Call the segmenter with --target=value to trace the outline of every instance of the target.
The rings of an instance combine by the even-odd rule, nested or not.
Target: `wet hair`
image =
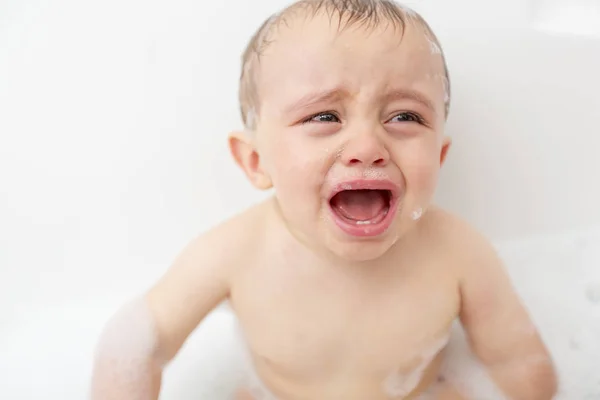
[[[251,38],[242,56],[242,68],[239,85],[239,99],[242,121],[247,130],[255,129],[256,119],[259,112],[258,83],[258,66],[261,56],[269,45],[273,42],[276,29],[282,24],[287,24],[290,17],[300,15],[310,19],[320,13],[326,13],[332,21],[336,18],[340,31],[348,27],[357,25],[367,29],[379,27],[383,24],[389,24],[395,29],[399,30],[402,37],[409,20],[413,20],[423,28],[432,45],[442,56],[444,67],[444,79],[446,93],[445,106],[446,117],[448,116],[450,104],[450,79],[445,56],[440,43],[438,39],[428,24],[419,14],[407,7],[400,4],[393,0],[299,0],[266,19]]]

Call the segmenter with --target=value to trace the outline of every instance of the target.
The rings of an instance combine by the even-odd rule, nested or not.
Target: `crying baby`
[[[450,81],[442,46],[422,16],[390,0],[299,0],[267,20],[251,40],[243,56],[240,99],[244,129],[229,136],[230,153],[253,186],[261,190],[273,189],[273,196],[218,225],[191,241],[164,275],[147,293],[115,313],[98,342],[92,385],[93,399],[155,400],[160,394],[162,371],[204,317],[221,302],[228,300],[236,315],[248,352],[248,378],[238,390],[239,399],[322,400],[437,399],[482,399],[442,372],[441,366],[452,325],[461,324],[473,353],[499,391],[508,399],[544,400],[553,398],[557,384],[552,360],[490,243],[465,222],[431,203],[451,142],[444,132],[450,101]]]

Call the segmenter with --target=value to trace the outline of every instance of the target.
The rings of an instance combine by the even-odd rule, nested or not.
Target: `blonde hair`
[[[446,59],[439,40],[425,20],[416,12],[392,0],[299,0],[265,20],[251,38],[242,56],[242,68],[239,85],[239,99],[241,116],[245,128],[251,130],[255,129],[256,119],[259,113],[258,84],[258,65],[261,55],[273,40],[275,28],[296,11],[302,11],[306,17],[313,17],[320,12],[326,12],[331,19],[337,16],[340,30],[351,25],[359,24],[369,28],[377,27],[382,23],[390,23],[395,28],[399,28],[403,34],[409,18],[414,20],[423,27],[434,48],[441,53],[444,65],[444,75],[446,89],[445,110],[447,116],[449,112],[450,102],[450,79]]]

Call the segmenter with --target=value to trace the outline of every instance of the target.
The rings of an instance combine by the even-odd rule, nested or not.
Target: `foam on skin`
[[[161,371],[165,363],[158,355],[158,337],[156,325],[151,310],[144,298],[138,298],[121,307],[107,322],[101,334],[96,347],[92,383],[92,400],[126,399],[130,400],[150,400],[155,398]]]

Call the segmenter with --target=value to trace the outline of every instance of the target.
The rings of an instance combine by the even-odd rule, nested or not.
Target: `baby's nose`
[[[341,158],[344,163],[350,166],[385,166],[389,160],[389,154],[384,143],[374,134],[365,133],[355,137],[347,143],[341,154]]]

